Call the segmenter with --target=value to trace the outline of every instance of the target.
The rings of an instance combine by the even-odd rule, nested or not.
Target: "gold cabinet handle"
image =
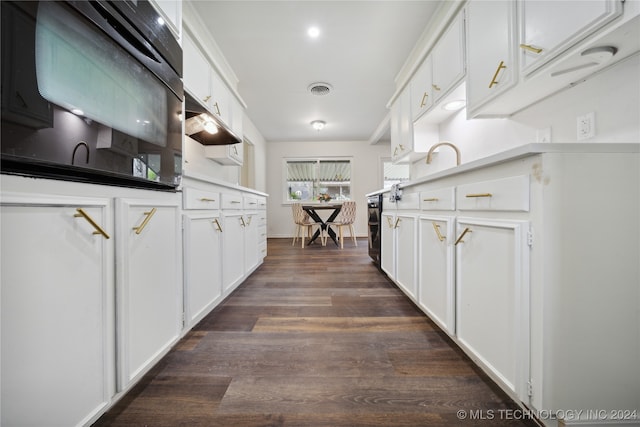
[[[441,89],[440,87],[434,84],[432,84],[433,89],[437,91],[440,91]]]
[[[426,103],[428,96],[427,92],[424,92],[420,105],[420,108],[424,107]]]
[[[388,224],[389,228],[393,228],[393,224],[390,216],[388,216],[386,217]]]
[[[399,224],[401,220],[402,219],[398,218],[396,220],[393,228],[396,229],[399,227]]]
[[[221,226],[217,218],[212,221],[216,226],[217,227],[217,231],[223,232],[221,231],[223,231]]]
[[[203,197],[199,199],[200,201],[205,202],[215,202],[215,199],[207,198]]]
[[[239,204],[242,202],[238,201],[231,201],[231,204]]]
[[[246,227],[246,224],[243,217],[241,215],[240,218],[239,217],[242,226],[245,227]]]
[[[524,49],[537,54],[539,54],[544,50],[541,48],[537,48],[531,45],[524,44],[520,44],[520,48]]]
[[[219,117],[221,115],[219,107],[217,101],[214,105],[216,112],[216,113]]]
[[[428,199],[423,199],[424,202],[435,202],[439,201],[439,198],[426,198]]]
[[[468,228],[468,227],[464,229],[464,230],[455,242],[455,245],[457,245],[462,242],[464,244],[463,237],[468,233],[473,231]]]
[[[504,65],[504,61],[501,61],[489,85],[489,88],[492,88],[494,85],[498,84],[498,81],[496,80],[500,71],[500,70],[508,68]]]
[[[238,151],[237,147],[234,145],[233,148],[234,154],[237,155],[239,154]]]
[[[440,227],[438,223],[432,222],[433,227],[436,234],[438,238],[441,242],[445,240],[446,236],[443,236],[440,231]]]
[[[204,102],[206,103],[210,100],[211,96],[212,95],[209,95],[204,98],[203,99]]]
[[[249,226],[250,226],[252,220],[252,216],[248,216],[247,218],[246,225]]]
[[[78,213],[74,214],[74,217],[82,217],[94,227],[95,231],[91,234],[98,235],[102,235],[104,238],[109,239],[110,237],[105,231],[105,230],[98,225],[91,217],[88,213],[81,208],[77,208],[76,211]]]
[[[404,151],[405,149],[405,148],[402,144],[398,144],[400,145],[398,146],[401,151]]]
[[[154,215],[157,210],[156,208],[152,208],[151,211],[145,212],[144,213],[145,217],[143,221],[139,226],[135,227],[133,227],[133,230],[139,235],[147,225],[152,216]]]
[[[473,194],[468,194],[464,197],[471,198],[479,198],[492,197],[492,194],[490,193],[477,193]]]

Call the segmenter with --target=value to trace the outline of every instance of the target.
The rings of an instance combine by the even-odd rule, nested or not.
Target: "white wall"
[[[380,169],[381,158],[390,156],[390,143],[380,143],[372,145],[365,141],[290,142],[271,142],[267,142],[267,187],[266,191],[269,195],[267,209],[268,220],[267,229],[268,237],[292,237],[294,230],[290,205],[284,203],[285,192],[283,170],[283,159],[310,157],[316,158],[329,157],[352,157],[351,198],[357,202],[357,219],[354,226],[357,236],[363,237],[367,236],[366,195],[381,188],[383,180]]]
[[[573,143],[578,142],[611,143],[615,142],[636,143],[640,141],[640,54],[621,62],[577,85],[552,96],[508,118],[500,119],[466,119],[466,110],[462,110],[439,126],[440,140],[451,141],[461,149],[463,163],[471,161],[521,145],[537,142],[536,130],[551,127],[551,143]],[[442,147],[441,152],[436,155],[431,165],[426,165],[424,160],[415,162],[412,166],[412,179],[455,166],[454,152],[447,147]],[[596,133],[595,137],[584,141],[577,141],[577,117],[594,111]]]

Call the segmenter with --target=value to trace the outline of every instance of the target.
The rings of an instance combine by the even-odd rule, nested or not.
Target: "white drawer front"
[[[405,193],[400,200],[396,202],[398,209],[409,210],[416,210],[420,208],[420,193]]]
[[[183,189],[183,205],[184,209],[193,209],[216,210],[220,208],[220,194],[216,192],[213,192],[187,187]]]
[[[257,197],[253,196],[244,195],[243,198],[243,208],[246,210],[257,210],[258,208],[258,201]]]
[[[259,196],[258,198],[257,196],[258,205],[258,209],[265,210],[266,210],[267,205],[267,201],[266,197]]]
[[[440,188],[442,189],[424,191],[420,193],[420,206],[422,210],[442,210],[451,211],[455,210],[455,188],[453,187]]]
[[[240,194],[222,193],[221,196],[222,203],[221,205],[222,209],[242,209],[243,203],[242,195]]]
[[[529,186],[529,175],[518,176],[462,185],[458,186],[456,192],[456,205],[459,210],[513,211],[519,211],[528,212],[530,207]]]

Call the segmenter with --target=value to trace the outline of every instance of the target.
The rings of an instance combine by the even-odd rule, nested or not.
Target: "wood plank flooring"
[[[93,426],[346,426],[534,426],[531,421],[524,422],[500,415],[518,407],[493,383],[391,282],[372,263],[367,254],[367,241],[361,239],[357,248],[347,241],[343,250],[331,245],[291,246],[290,239],[268,239],[268,254],[263,265],[220,305],[197,325],[134,389],[96,422]],[[473,411],[475,419],[460,419],[457,411],[464,411],[468,418]]]

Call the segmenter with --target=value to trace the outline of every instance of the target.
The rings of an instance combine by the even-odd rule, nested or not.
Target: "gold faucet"
[[[431,164],[431,163],[433,159],[433,153],[435,149],[443,145],[446,145],[451,147],[455,150],[456,154],[456,165],[460,165],[461,159],[461,154],[459,149],[452,143],[447,141],[443,141],[432,146],[427,153],[426,164]]]

